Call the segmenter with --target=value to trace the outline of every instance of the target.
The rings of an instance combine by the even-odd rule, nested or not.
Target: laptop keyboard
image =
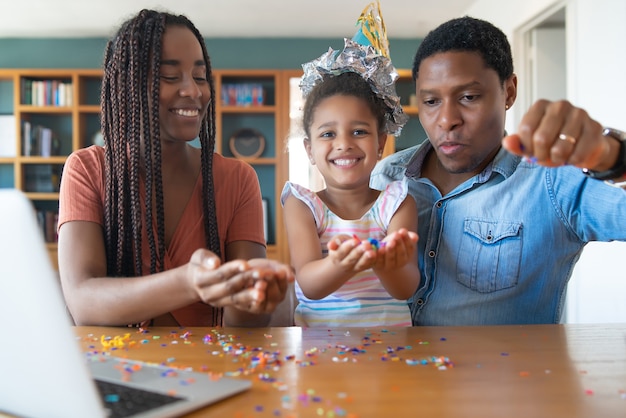
[[[160,406],[177,402],[183,400],[183,398],[157,393],[96,379],[96,385],[100,393],[109,417],[114,418],[120,418],[129,417],[142,412],[148,411]]]

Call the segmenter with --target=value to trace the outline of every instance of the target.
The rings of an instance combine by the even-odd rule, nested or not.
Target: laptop
[[[179,416],[247,390],[251,387],[251,381],[226,377],[213,381],[209,374],[177,369],[177,378],[162,377],[171,369],[148,363],[137,362],[141,367],[133,373],[129,381],[122,381],[122,374],[116,367],[117,361],[128,361],[105,355],[101,361],[90,360],[81,350],[68,315],[56,273],[51,264],[32,204],[22,192],[15,189],[2,189],[0,195],[0,331],[0,412],[22,417],[71,418],[128,416],[133,417],[168,417]],[[118,408],[126,396],[136,400],[139,395],[147,397],[153,405],[141,407],[139,412],[119,412]],[[99,386],[106,386],[104,396]],[[190,382],[194,384],[180,385],[181,381]]]

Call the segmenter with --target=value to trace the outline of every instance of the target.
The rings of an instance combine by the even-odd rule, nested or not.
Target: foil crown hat
[[[404,113],[395,89],[395,82],[398,78],[398,74],[389,57],[389,50],[385,27],[380,10],[380,6],[378,2],[368,4],[361,14],[355,25],[361,25],[352,39],[344,38],[344,47],[342,51],[330,49],[318,58],[302,65],[304,73],[300,82],[300,87],[305,99],[314,87],[323,81],[324,75],[337,75],[348,72],[356,72],[368,82],[373,92],[384,101],[387,107],[384,130],[388,133],[395,136],[399,135],[403,126],[408,120],[408,116]]]

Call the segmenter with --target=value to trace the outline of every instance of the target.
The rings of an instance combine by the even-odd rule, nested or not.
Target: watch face
[[[265,144],[265,139],[261,133],[251,128],[244,128],[235,132],[230,139],[229,144],[230,149],[234,156],[240,158],[257,158],[262,154]]]

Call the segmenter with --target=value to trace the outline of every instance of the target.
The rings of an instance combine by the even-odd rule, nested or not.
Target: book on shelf
[[[25,192],[38,193],[57,193],[59,190],[60,170],[62,166],[50,164],[30,164],[24,168],[24,188]]]
[[[47,243],[54,243],[58,242],[57,228],[58,222],[58,212],[46,210],[36,210],[37,219],[39,224],[40,229],[44,238]]]
[[[52,130],[48,128],[42,127],[38,127],[40,128],[37,132],[38,143],[40,155],[44,157],[50,157],[52,150]]]
[[[53,155],[58,155],[60,145],[52,129],[46,127],[41,125],[33,125],[26,120],[23,124],[23,156],[38,156],[49,157]]]
[[[0,115],[0,157],[16,157],[16,143],[15,143],[17,134],[16,132],[15,119],[15,115]]]
[[[24,79],[22,79],[21,86],[21,103],[22,103],[26,105],[31,105],[32,103],[32,80]]]
[[[254,106],[262,106],[265,102],[263,85],[259,83],[227,83],[222,85],[222,105],[247,107]]]
[[[23,123],[23,127],[22,131],[23,137],[22,139],[23,143],[23,153],[22,151],[23,156],[31,156],[32,151],[31,147],[32,143],[31,124],[30,122],[26,121],[24,122]]]
[[[22,79],[22,100],[23,104],[37,106],[70,106],[73,104],[72,83],[54,79],[50,80],[42,80]]]

